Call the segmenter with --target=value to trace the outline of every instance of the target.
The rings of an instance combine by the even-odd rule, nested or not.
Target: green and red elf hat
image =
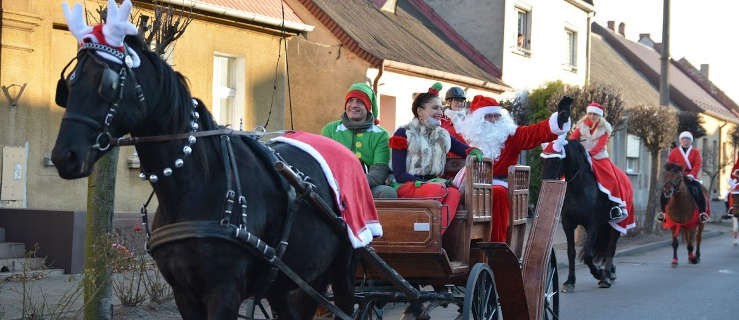
[[[351,98],[356,98],[362,101],[369,112],[373,115],[375,124],[379,124],[379,111],[376,96],[373,90],[370,86],[365,83],[356,83],[351,85],[345,97],[345,104]]]
[[[439,92],[440,92],[442,88],[442,84],[440,82],[436,82],[428,89],[428,93],[432,94],[436,96],[439,96]]]

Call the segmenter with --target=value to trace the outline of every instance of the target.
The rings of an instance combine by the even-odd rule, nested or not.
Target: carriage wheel
[[[384,303],[379,303],[375,300],[371,300],[359,308],[358,312],[359,312],[357,319],[362,320],[382,320],[384,312],[383,307]]]
[[[488,265],[484,263],[476,263],[473,267],[467,280],[463,307],[462,320],[485,320],[500,319],[501,313],[498,294],[496,288],[492,271]]]
[[[557,262],[554,250],[552,250],[548,267],[547,265],[546,288],[544,294],[544,302],[543,319],[548,320],[552,320],[559,319],[559,292],[558,281]]]

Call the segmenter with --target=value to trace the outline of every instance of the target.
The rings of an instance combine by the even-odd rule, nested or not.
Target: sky
[[[709,64],[709,79],[739,104],[739,35],[739,15],[739,1],[729,0],[670,0],[670,54],[674,61],[684,57],[697,68],[702,64]],[[608,20],[616,21],[616,27],[621,22],[625,23],[626,39],[637,41],[640,33],[649,33],[654,42],[662,42],[662,26],[663,0],[594,0],[596,12],[595,21],[605,27]]]

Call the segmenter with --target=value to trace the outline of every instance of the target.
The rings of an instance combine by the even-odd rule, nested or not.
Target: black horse
[[[561,221],[567,240],[567,247],[569,271],[567,280],[563,284],[561,292],[566,292],[574,290],[575,284],[575,240],[574,233],[575,229],[579,224],[587,230],[587,236],[581,256],[594,278],[599,280],[599,287],[606,288],[610,287],[615,279],[615,267],[612,261],[620,234],[609,223],[609,212],[613,205],[609,200],[606,194],[599,190],[593,171],[587,159],[586,152],[582,144],[575,140],[568,140],[568,144],[564,147],[566,158],[542,158],[543,179],[558,179],[564,176],[567,182],[567,188],[562,211]],[[600,268],[596,263],[602,262]]]
[[[215,135],[202,135],[220,129],[202,102],[192,98],[185,79],[156,54],[148,50],[140,37],[127,36],[124,42],[140,56],[140,66],[132,69],[123,63],[125,56],[121,54],[119,64],[100,57],[99,51],[112,52],[98,45],[83,44],[78,53],[73,71],[58,87],[58,103],[67,106],[52,155],[53,162],[62,178],[73,179],[88,176],[94,164],[122,135],[130,133],[135,146],[141,161],[142,177],[151,182],[159,204],[153,225],[154,239],[176,223],[194,222],[212,226],[207,230],[192,229],[190,234],[179,233],[152,247],[151,253],[160,271],[172,287],[177,305],[184,319],[237,319],[240,302],[249,297],[266,297],[276,317],[287,319],[310,319],[316,310],[316,303],[281,272],[270,282],[270,264],[260,255],[212,229],[220,224],[239,225],[274,248],[278,247],[290,208],[295,208],[293,226],[282,261],[318,291],[324,292],[330,282],[335,294],[337,306],[350,315],[353,308],[353,251],[346,234],[340,234],[321,218],[318,209],[303,199],[290,204],[289,186],[273,166],[275,154],[255,138],[227,132]],[[273,148],[279,156],[309,177],[317,192],[327,203],[333,204],[331,192],[317,162],[305,153],[285,144],[274,144]],[[228,195],[226,190],[235,185],[243,192]],[[144,139],[164,135],[161,139]],[[245,209],[242,221],[241,203]]]

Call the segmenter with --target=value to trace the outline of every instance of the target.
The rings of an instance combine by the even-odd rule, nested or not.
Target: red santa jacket
[[[542,143],[551,141],[557,138],[550,127],[549,120],[544,120],[535,124],[526,126],[519,126],[513,135],[509,136],[505,143],[500,155],[494,162],[493,173],[494,177],[507,177],[508,173],[508,168],[512,165],[517,164],[521,151],[528,150],[540,145]]]
[[[739,180],[739,174],[737,174],[739,169],[739,157],[738,157],[736,162],[731,171],[731,175],[730,173],[732,179]]]
[[[687,176],[691,176],[696,179],[700,172],[702,164],[702,159],[699,151],[691,146],[685,154],[682,149],[679,145],[671,151],[668,156],[667,162],[674,163],[683,167],[683,174]]]

